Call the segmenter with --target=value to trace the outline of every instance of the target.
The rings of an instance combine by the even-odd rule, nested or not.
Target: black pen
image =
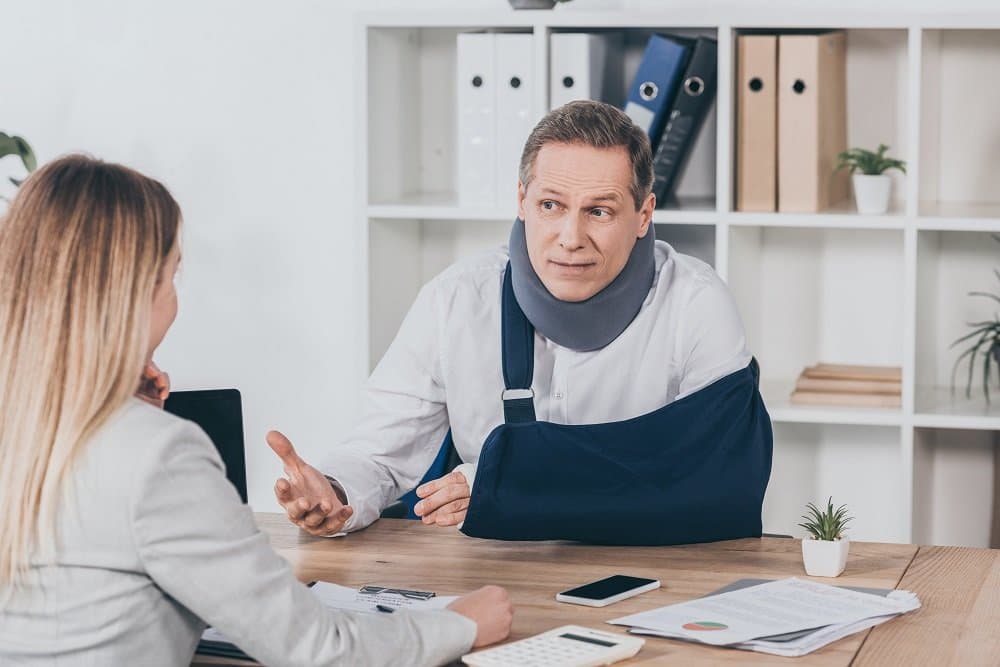
[[[392,613],[396,610],[393,607],[381,604],[376,604],[376,609],[381,612]]]

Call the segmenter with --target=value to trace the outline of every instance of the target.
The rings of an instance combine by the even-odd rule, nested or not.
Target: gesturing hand
[[[471,492],[467,479],[461,472],[454,471],[444,476],[421,485],[416,489],[416,493],[422,500],[414,506],[414,513],[421,517],[424,524],[443,526],[457,525],[463,522],[470,502]]]
[[[321,473],[298,456],[291,442],[279,431],[270,431],[266,437],[269,446],[282,461],[287,478],[278,478],[274,488],[276,497],[292,522],[313,536],[326,536],[339,532],[353,513],[353,509],[338,495],[328,479]]]

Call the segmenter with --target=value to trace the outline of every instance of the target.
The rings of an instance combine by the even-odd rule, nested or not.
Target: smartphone
[[[596,607],[603,607],[660,587],[659,580],[620,575],[615,575],[558,593],[555,597],[557,601]]]

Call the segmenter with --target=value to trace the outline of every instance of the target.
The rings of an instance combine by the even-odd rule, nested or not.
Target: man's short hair
[[[632,167],[633,175],[630,190],[638,211],[651,191],[653,180],[652,154],[648,136],[623,111],[609,104],[588,100],[572,101],[549,112],[533,129],[526,142],[522,153],[519,170],[519,179],[526,188],[533,176],[534,163],[540,149],[545,145],[555,143],[587,145],[596,148],[607,148],[622,147],[626,149]]]

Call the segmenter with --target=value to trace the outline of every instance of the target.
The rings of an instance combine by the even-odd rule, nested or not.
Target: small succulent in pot
[[[832,497],[830,497],[825,511],[819,510],[816,505],[810,502],[807,506],[808,514],[801,517],[806,521],[798,525],[806,530],[814,540],[831,541],[842,539],[846,525],[854,518],[847,515],[846,504],[834,510],[832,503]]]
[[[847,168],[852,175],[858,172],[863,175],[880,175],[891,169],[897,169],[905,174],[906,170],[904,161],[886,156],[889,146],[880,143],[875,152],[862,148],[853,148],[839,153],[837,157],[838,162],[836,170]]]
[[[830,497],[826,508],[823,512],[811,502],[807,504],[808,515],[803,515],[804,523],[797,524],[809,533],[809,537],[802,539],[803,561],[807,574],[814,576],[837,577],[845,570],[849,549],[849,539],[843,534],[847,524],[854,518],[847,515],[847,507],[843,504],[835,510]]]
[[[897,169],[905,174],[906,170],[904,161],[886,156],[889,146],[880,143],[875,152],[860,148],[854,148],[841,152],[837,158],[838,162],[835,172],[847,168],[851,175],[858,212],[864,214],[882,214],[888,211],[891,192],[891,179],[885,172],[892,169]]]

